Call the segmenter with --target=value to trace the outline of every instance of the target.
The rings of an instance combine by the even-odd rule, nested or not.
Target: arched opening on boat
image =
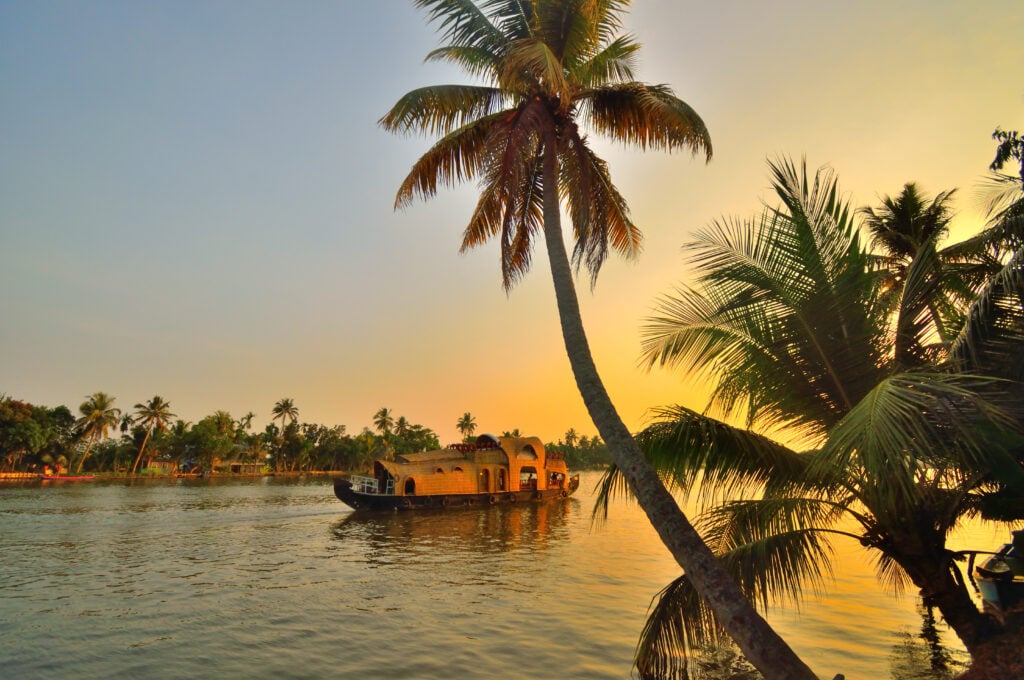
[[[506,482],[506,470],[503,468],[499,468],[497,475],[497,491],[505,491],[507,483]]]
[[[485,468],[480,471],[479,476],[479,492],[490,492],[490,471]]]
[[[532,445],[527,444],[520,449],[517,453],[516,458],[520,460],[538,460],[538,456],[536,451]]]
[[[520,482],[519,486],[520,490],[537,490],[537,469],[533,466],[524,466],[520,468]]]
[[[415,495],[416,491],[416,486],[414,478],[410,477],[405,481],[404,488],[404,492],[406,496]]]

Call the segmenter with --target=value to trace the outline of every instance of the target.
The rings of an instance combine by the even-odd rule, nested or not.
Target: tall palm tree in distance
[[[467,440],[472,437],[477,427],[475,419],[471,413],[467,411],[458,420],[456,426],[462,435],[464,440]]]
[[[711,154],[710,138],[702,119],[667,86],[638,83],[632,75],[639,45],[629,36],[618,35],[626,0],[490,0],[479,5],[465,0],[415,0],[438,26],[445,44],[428,54],[428,60],[453,62],[484,85],[439,85],[417,89],[405,94],[379,122],[387,130],[399,133],[418,132],[441,137],[415,164],[397,192],[396,207],[408,206],[413,199],[434,197],[439,186],[477,179],[481,194],[462,239],[463,252],[496,237],[500,243],[502,278],[507,291],[529,271],[535,241],[544,236],[564,342],[579,391],[592,419],[658,534],[749,660],[770,678],[814,678],[813,674],[754,609],[705,544],[643,456],[615,408],[597,372],[582,323],[572,267],[588,269],[592,287],[610,249],[632,259],[641,247],[641,233],[631,220],[626,202],[612,182],[606,162],[595,154],[581,126],[638,148]],[[571,220],[575,245],[571,262],[562,236],[561,213],[563,205]]]
[[[163,431],[177,415],[170,412],[170,404],[157,395],[145,403],[138,403],[134,406],[136,412],[132,422],[146,428],[146,433],[130,471],[133,475],[136,471],[146,446],[154,430]]]
[[[915,183],[907,183],[897,197],[883,196],[879,206],[862,208],[859,212],[864,218],[864,224],[871,236],[871,246],[881,253],[881,261],[888,276],[880,293],[893,306],[897,301],[914,302],[902,295],[909,273],[908,268],[913,261],[920,271],[918,278],[925,277],[926,296],[916,300],[921,313],[906,313],[912,310],[891,310],[905,312],[900,315],[914,326],[897,329],[896,348],[897,358],[907,365],[912,359],[907,350],[907,340],[914,335],[923,318],[930,326],[939,344],[944,345],[950,341],[950,328],[959,326],[961,320],[958,315],[959,302],[971,294],[959,285],[963,280],[959,272],[969,266],[963,261],[965,255],[973,259],[974,253],[964,253],[961,244],[942,251],[937,244],[948,235],[948,226],[954,215],[950,202],[956,190],[941,192],[932,199],[922,194]]]
[[[272,420],[281,419],[281,437],[283,438],[287,420],[296,423],[299,413],[298,409],[295,405],[293,399],[289,398],[283,398],[274,405],[272,412]]]
[[[75,426],[87,440],[87,446],[77,464],[77,470],[81,471],[85,461],[95,443],[105,438],[109,429],[117,427],[121,416],[121,410],[113,406],[115,398],[103,392],[96,392],[86,398],[79,408],[81,416],[75,421]]]
[[[392,410],[386,407],[382,407],[374,414],[373,419],[374,426],[385,440],[385,442],[395,425],[395,420],[392,413]]]

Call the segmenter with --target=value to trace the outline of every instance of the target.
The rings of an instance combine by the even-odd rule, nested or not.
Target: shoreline
[[[130,474],[122,472],[94,472],[87,474],[97,481],[110,480],[135,480],[192,478],[198,479],[221,478],[225,479],[244,478],[275,477],[328,476],[340,476],[349,474],[347,470],[318,471],[287,471],[263,473],[244,473],[216,472],[199,474],[187,473],[157,474]],[[28,472],[2,472],[0,476],[0,482],[15,482],[40,481],[40,473]],[[66,475],[71,478],[77,475]]]

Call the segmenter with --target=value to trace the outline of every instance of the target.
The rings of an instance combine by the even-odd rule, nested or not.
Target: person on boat
[[[51,468],[48,464],[45,464],[43,470],[43,475],[46,476],[52,476],[53,472]]]

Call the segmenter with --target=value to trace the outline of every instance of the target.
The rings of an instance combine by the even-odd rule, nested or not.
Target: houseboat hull
[[[566,498],[572,495],[578,487],[579,479],[577,475],[571,478],[566,489],[529,490],[510,492],[460,494],[446,494],[411,496],[402,496],[361,493],[355,490],[351,482],[340,478],[334,480],[334,491],[337,498],[350,507],[357,510],[383,510],[387,511],[468,506],[481,506],[535,502],[540,502]]]

